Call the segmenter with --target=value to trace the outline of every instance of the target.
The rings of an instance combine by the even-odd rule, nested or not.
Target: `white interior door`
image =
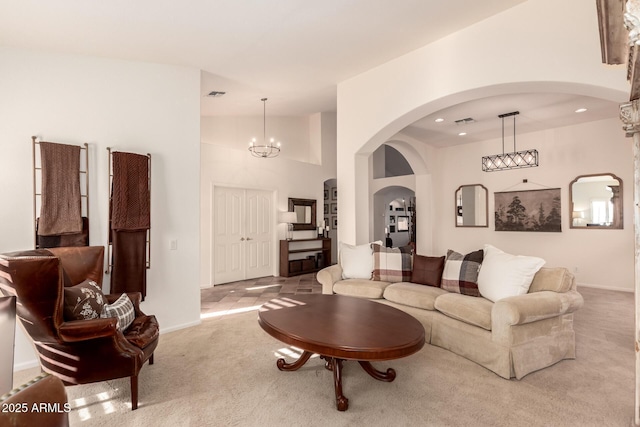
[[[272,199],[271,193],[267,191],[220,187],[214,187],[213,226],[213,240],[212,263],[214,271],[214,284],[219,284],[271,275],[273,270],[273,232]]]
[[[245,233],[246,237],[245,247],[246,251],[246,279],[268,276],[272,274],[273,268],[273,256],[272,252],[273,244],[273,228],[274,220],[272,217],[272,200],[271,193],[265,191],[251,190],[247,190],[245,207],[246,217],[245,223],[246,227]]]

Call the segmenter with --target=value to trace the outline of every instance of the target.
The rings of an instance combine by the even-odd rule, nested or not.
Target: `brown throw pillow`
[[[441,287],[441,281],[445,260],[445,256],[437,257],[424,256],[416,254],[413,259],[413,267],[411,277],[411,282],[413,283],[437,287]]]
[[[102,291],[95,281],[88,279],[77,285],[69,287],[65,287],[64,292],[64,319],[68,321],[75,320],[99,319],[106,301]]]

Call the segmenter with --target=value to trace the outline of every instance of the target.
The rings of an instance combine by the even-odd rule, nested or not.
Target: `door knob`
[[[246,239],[243,237],[239,240],[243,241]]]
[[[247,241],[252,240],[254,239],[251,238],[246,238]]]

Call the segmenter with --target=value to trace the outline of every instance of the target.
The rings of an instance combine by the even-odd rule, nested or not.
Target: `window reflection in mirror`
[[[311,223],[311,207],[309,206],[294,205],[294,212],[296,213],[296,217],[297,219],[296,223],[309,224]]]
[[[474,184],[472,185],[461,185],[455,192],[455,208],[456,227],[488,227],[488,192],[487,188],[480,184]]]
[[[292,228],[294,231],[305,230],[312,230],[316,229],[316,200],[311,199],[289,198],[289,212],[296,212],[297,222],[292,224]]]
[[[623,215],[622,211],[623,203],[623,189],[622,180],[613,174],[595,174],[577,176],[569,185],[571,204],[570,228],[597,229],[623,229]]]

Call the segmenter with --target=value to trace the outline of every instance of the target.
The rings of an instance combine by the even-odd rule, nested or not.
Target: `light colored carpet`
[[[162,335],[155,357],[155,365],[143,367],[140,377],[139,410],[130,411],[129,379],[66,388],[73,409],[70,415],[71,426],[388,426],[629,426],[633,418],[634,408],[633,294],[584,288],[585,306],[575,316],[578,357],[528,375],[521,380],[505,380],[476,364],[445,350],[427,345],[418,353],[406,358],[375,365],[380,371],[392,366],[397,372],[397,379],[391,383],[376,381],[365,373],[356,362],[346,362],[343,371],[343,389],[350,402],[348,412],[336,411],[332,374],[319,358],[313,358],[298,372],[280,372],[276,367],[276,359],[293,351],[264,332],[258,325],[256,312],[231,315],[206,320],[199,326]],[[38,370],[28,370],[15,373],[14,383],[19,384],[36,375]]]

